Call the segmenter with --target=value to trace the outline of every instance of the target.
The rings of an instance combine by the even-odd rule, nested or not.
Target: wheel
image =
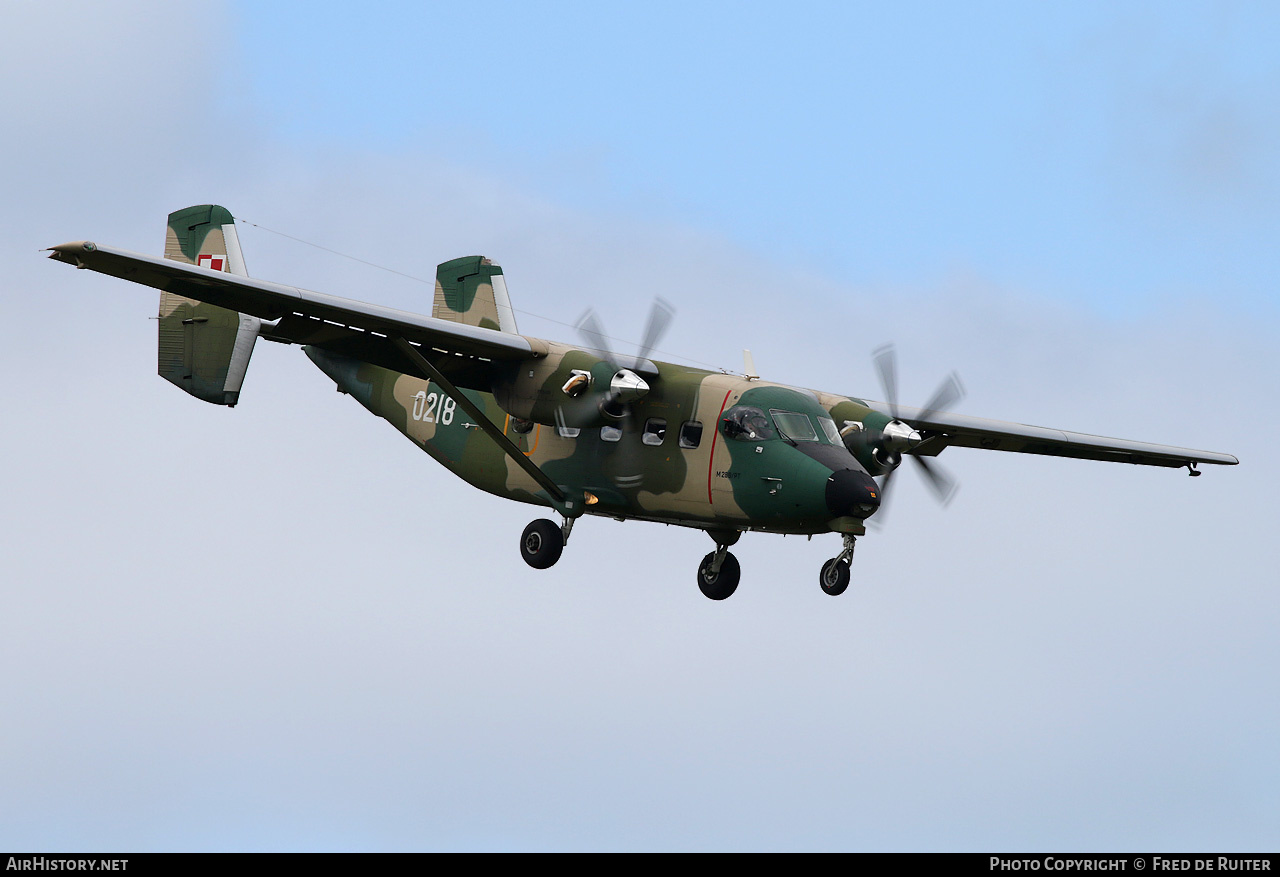
[[[726,553],[717,575],[712,575],[710,571],[711,564],[715,556],[714,552],[706,555],[700,565],[698,572],[698,585],[704,595],[713,600],[723,600],[733,594],[740,580],[740,565],[733,553]]]
[[[823,565],[820,575],[820,584],[824,593],[834,596],[844,593],[850,582],[850,564],[837,558],[832,558]]]
[[[564,545],[564,538],[562,528],[549,519],[539,519],[530,523],[523,532],[520,545],[521,555],[527,564],[536,569],[546,569],[555,564],[561,556]]]

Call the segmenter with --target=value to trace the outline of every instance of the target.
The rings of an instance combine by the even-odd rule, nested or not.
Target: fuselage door
[[[750,384],[735,377],[726,376],[708,379],[702,395],[699,408],[699,417],[706,426],[702,444],[709,451],[705,475],[707,482],[707,499],[715,515],[739,519],[746,518],[745,514],[734,497],[734,484],[745,476],[740,465],[735,464],[721,422],[725,412],[733,409],[745,390],[750,388]]]

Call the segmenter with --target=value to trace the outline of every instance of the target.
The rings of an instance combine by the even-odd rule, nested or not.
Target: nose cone
[[[867,472],[855,469],[836,470],[828,479],[825,494],[826,504],[833,517],[853,516],[860,518],[870,517],[880,506],[880,488]]]

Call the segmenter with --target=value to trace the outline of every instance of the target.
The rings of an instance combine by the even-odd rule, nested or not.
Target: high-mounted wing
[[[924,434],[925,440],[909,452],[918,455],[933,456],[948,446],[966,447],[1176,468],[1195,463],[1235,465],[1239,462],[1235,455],[1110,438],[950,413],[898,406],[897,417]],[[888,404],[866,400],[866,406],[887,416],[894,416]]]
[[[389,348],[388,339],[402,338],[428,349],[493,360],[510,360],[545,355],[546,349],[542,342],[519,335],[416,314],[285,285],[80,241],[52,247],[50,258],[257,317],[276,325],[263,327],[263,336],[296,343],[312,343],[339,348],[352,346],[354,332],[366,336],[366,347]]]

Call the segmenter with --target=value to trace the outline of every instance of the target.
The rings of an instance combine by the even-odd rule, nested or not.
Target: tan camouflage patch
[[[418,443],[424,444],[434,439],[439,422],[438,412],[441,407],[440,397],[443,393],[435,389],[429,381],[405,375],[401,375],[395,379],[392,391],[393,402],[405,413],[405,434]]]

